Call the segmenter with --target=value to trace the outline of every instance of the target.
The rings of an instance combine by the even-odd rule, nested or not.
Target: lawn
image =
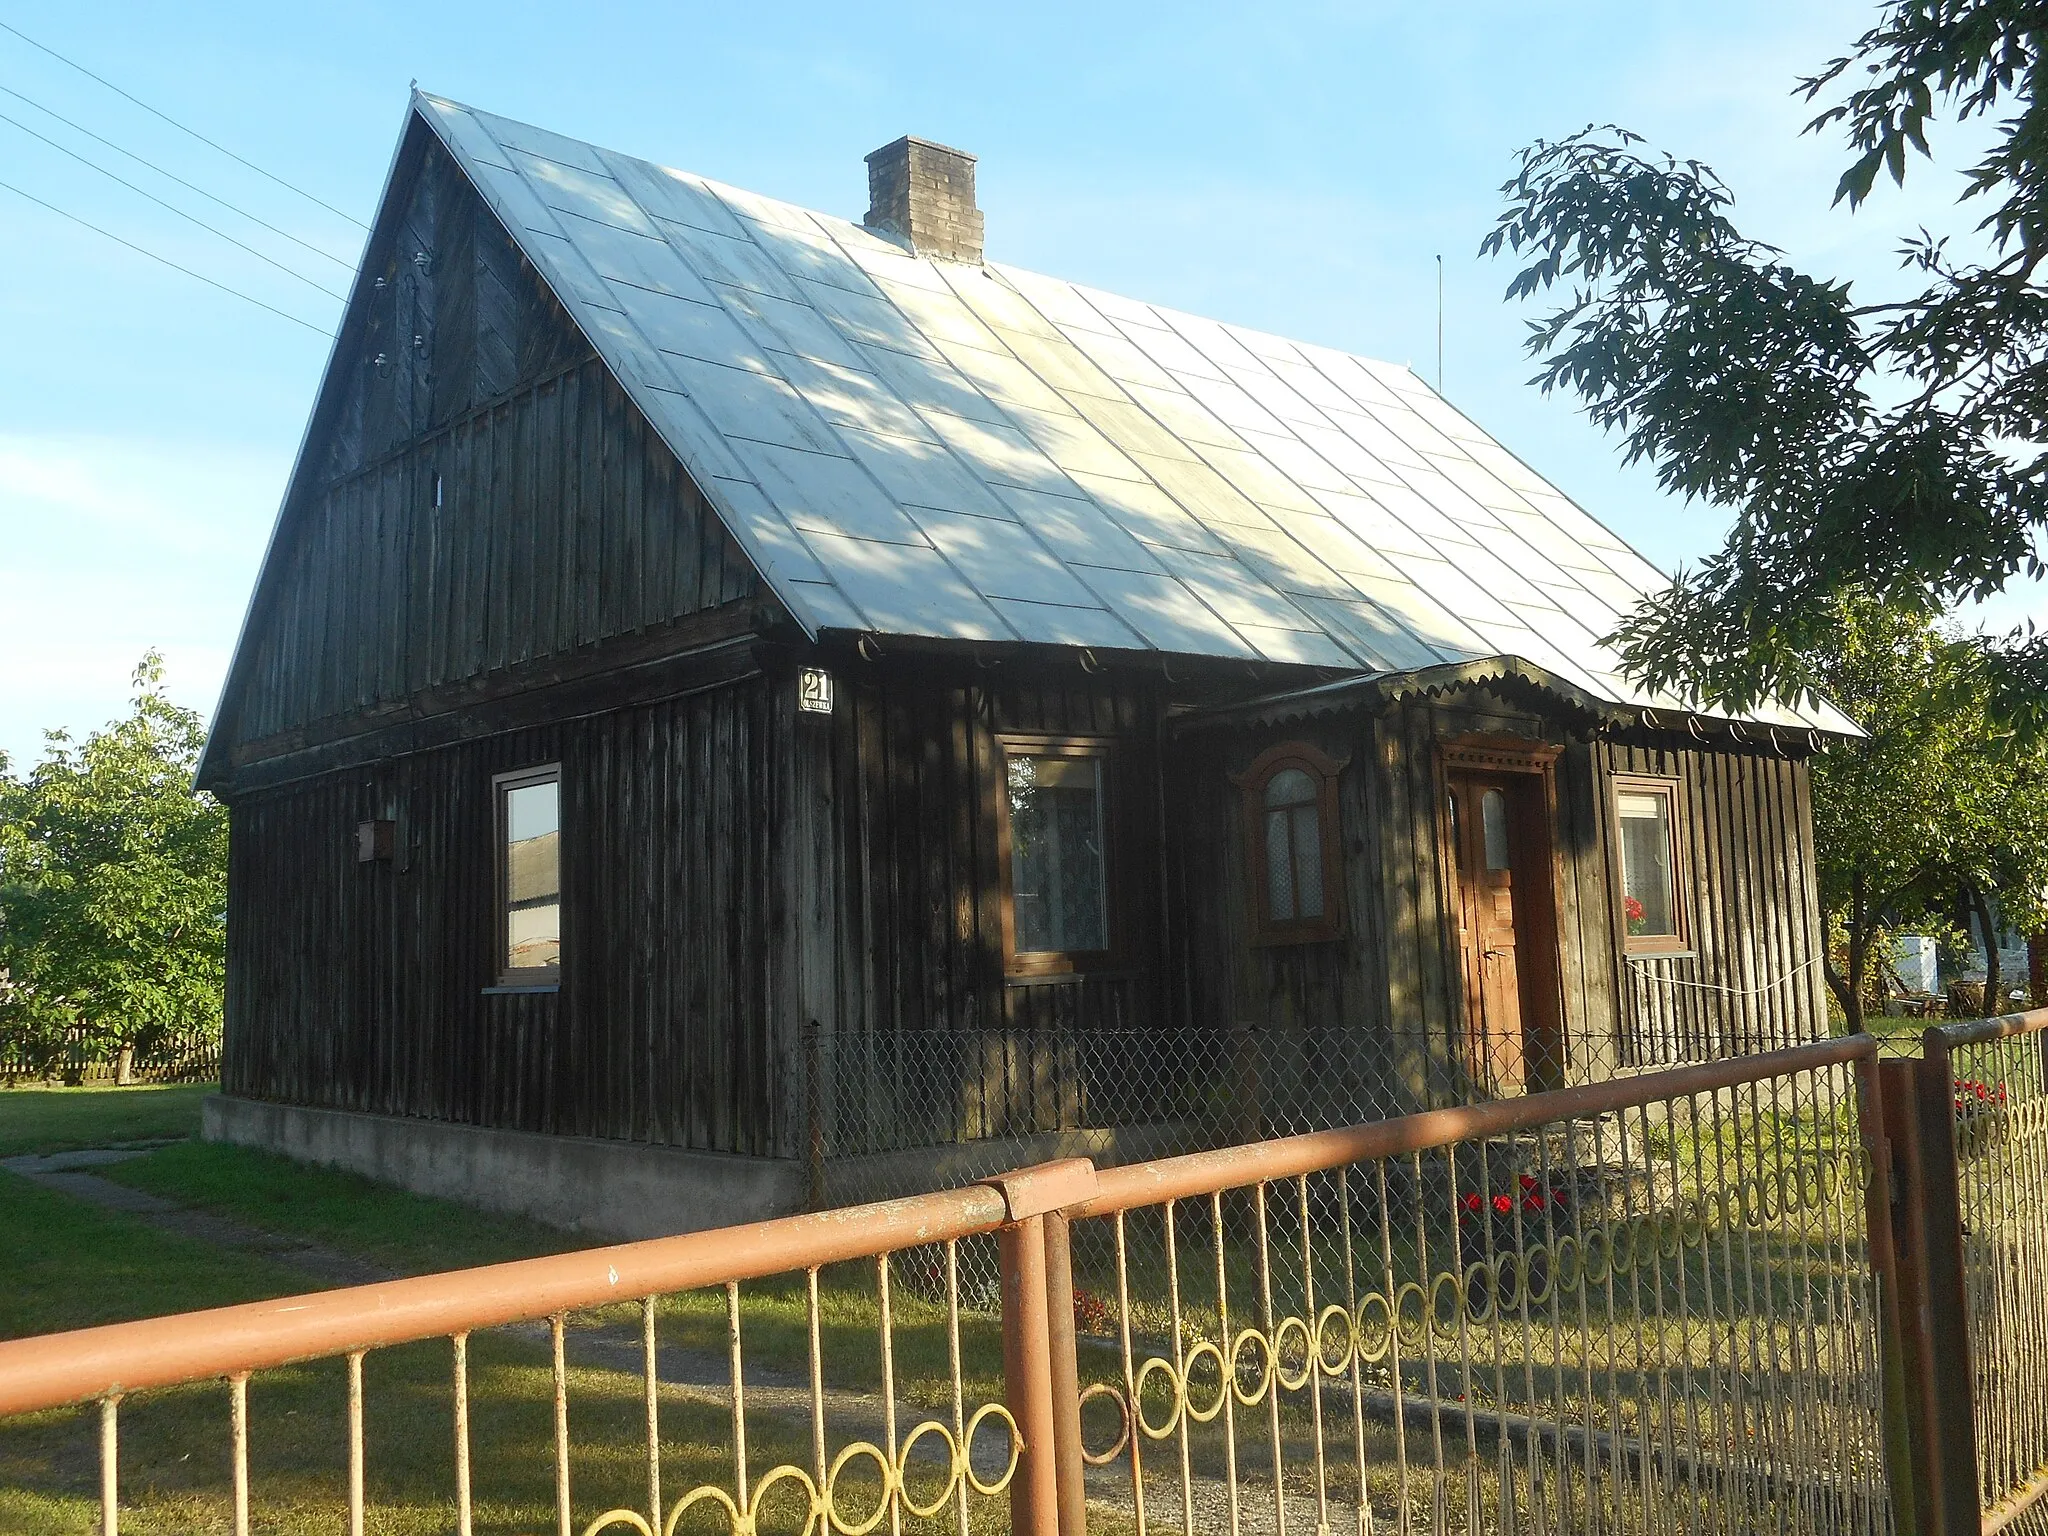
[[[37,1085],[0,1089],[0,1157],[194,1137],[200,1132],[200,1106],[205,1097],[219,1090],[212,1084],[90,1088]]]
[[[108,1179],[264,1230],[332,1247],[401,1273],[423,1273],[502,1262],[593,1245],[600,1239],[417,1195],[345,1171],[311,1166],[249,1148],[193,1141],[174,1145],[98,1171]]]
[[[252,1254],[222,1251],[0,1173],[0,1336],[17,1336],[293,1293],[308,1288],[303,1275]],[[130,1183],[278,1231],[294,1232],[411,1269],[504,1258],[574,1243],[575,1238],[236,1149],[186,1143],[119,1166]],[[439,1340],[375,1353],[366,1362],[370,1528],[392,1534],[448,1530],[454,1520],[449,1344]],[[553,1528],[551,1386],[545,1345],[533,1336],[479,1334],[470,1347],[478,1533]],[[262,1373],[250,1385],[252,1481],[263,1531],[289,1536],[343,1527],[345,1388],[339,1360]],[[226,1483],[226,1393],[215,1383],[136,1395],[121,1408],[125,1532],[225,1532],[231,1525]],[[0,1536],[97,1529],[97,1417],[91,1409],[58,1410],[0,1424]],[[645,1433],[639,1378],[627,1372],[572,1365],[569,1382],[577,1529],[604,1507],[645,1504]],[[664,1388],[661,1410],[666,1501],[701,1483],[731,1482],[729,1416],[717,1389]],[[828,1375],[871,1388],[878,1356],[872,1309],[857,1269],[826,1289],[823,1308]],[[762,1364],[801,1362],[804,1309],[800,1284],[747,1289],[748,1334]],[[943,1332],[936,1309],[906,1298],[899,1343],[906,1398],[942,1399]],[[725,1344],[723,1293],[697,1294],[664,1303],[663,1342],[721,1355]],[[791,1416],[749,1414],[749,1457],[755,1476],[779,1462],[810,1465],[809,1433]],[[856,1514],[874,1498],[859,1466],[846,1476],[841,1497]],[[977,1528],[1000,1514],[1003,1500],[977,1500]],[[706,1515],[680,1531],[723,1529]]]

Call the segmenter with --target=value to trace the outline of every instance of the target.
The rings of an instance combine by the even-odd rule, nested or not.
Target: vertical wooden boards
[[[1595,850],[1598,881],[1618,892],[1611,776],[1619,772],[1674,777],[1682,787],[1683,894],[1691,925],[1691,952],[1669,958],[1626,957],[1618,924],[1610,949],[1623,980],[1617,991],[1617,1025],[1625,1065],[1654,1066],[1785,1046],[1825,1035],[1828,1025],[1819,978],[1822,939],[1812,854],[1807,762],[1752,744],[1704,744],[1633,736],[1594,744],[1595,805],[1603,825]]]
[[[398,704],[413,694],[646,628],[753,591],[751,579],[711,583],[660,581],[642,567],[653,548],[725,549],[731,538],[601,364],[593,359],[467,417],[328,489],[273,575],[265,618],[249,638],[253,663],[230,732],[238,742],[256,741]],[[743,556],[733,547],[733,569],[747,573]],[[607,531],[631,524],[632,536]]]
[[[795,911],[772,897],[802,860],[784,844],[795,823],[773,776],[789,773],[787,730],[773,725],[768,681],[754,680],[544,729],[512,732],[251,796],[232,806],[227,1091],[288,1102],[546,1132],[648,1140],[716,1151],[769,1154],[792,1143],[775,1059],[788,1032],[770,1014],[785,989],[770,979],[797,940]],[[554,760],[563,768],[564,975],[558,993],[494,994],[496,932],[491,774]],[[391,861],[356,862],[355,823],[384,815],[400,822],[400,850]]]

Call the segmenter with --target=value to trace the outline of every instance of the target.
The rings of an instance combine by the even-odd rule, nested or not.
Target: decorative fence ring
[[[832,1528],[846,1536],[863,1536],[877,1529],[888,1513],[896,1490],[895,1465],[879,1447],[865,1441],[848,1444],[833,1461],[828,1472],[824,1493],[825,1514]],[[876,1508],[866,1520],[857,1524],[848,1522],[841,1514],[837,1498],[837,1488],[842,1472],[850,1462],[863,1457],[874,1461],[880,1471],[883,1487]]]
[[[1183,1409],[1189,1419],[1197,1423],[1210,1423],[1221,1413],[1229,1391],[1229,1372],[1221,1348],[1208,1340],[1202,1340],[1186,1353],[1181,1370],[1181,1384]],[[1203,1359],[1213,1360],[1218,1373],[1217,1396],[1206,1411],[1199,1409],[1193,1401],[1193,1377],[1197,1362]]]
[[[1263,1400],[1272,1383],[1274,1368],[1271,1341],[1257,1329],[1245,1329],[1233,1341],[1228,1358],[1230,1386],[1239,1403],[1245,1406],[1254,1406]],[[1248,1396],[1243,1387],[1240,1360],[1246,1341],[1256,1341],[1262,1358],[1257,1389]]]
[[[715,1503],[724,1509],[727,1515],[729,1530],[735,1533],[742,1532],[749,1518],[740,1511],[734,1499],[721,1488],[710,1484],[694,1490],[677,1501],[664,1524],[664,1536],[672,1536],[682,1518],[692,1506],[702,1502]]]
[[[1356,1344],[1356,1337],[1351,1314],[1347,1308],[1339,1304],[1332,1304],[1324,1308],[1317,1321],[1315,1333],[1315,1355],[1317,1367],[1323,1375],[1333,1377],[1340,1375],[1348,1369],[1352,1361]],[[1333,1318],[1341,1321],[1343,1328],[1342,1343],[1332,1364],[1329,1349],[1329,1326]]]
[[[1098,1397],[1108,1398],[1115,1406],[1118,1416],[1119,1431],[1116,1439],[1107,1450],[1091,1453],[1083,1443],[1081,1449],[1082,1460],[1088,1465],[1098,1467],[1110,1464],[1122,1454],[1130,1439],[1130,1411],[1121,1389],[1112,1383],[1096,1382],[1081,1391],[1079,1398],[1080,1407],[1085,1410],[1088,1403]],[[1011,1466],[1015,1466],[1014,1453]]]
[[[1528,1306],[1539,1307],[1549,1302],[1558,1291],[1556,1246],[1544,1241],[1531,1246],[1521,1255],[1524,1277],[1525,1298]],[[1538,1267],[1541,1271],[1540,1290],[1538,1280]]]
[[[1395,1326],[1393,1307],[1385,1296],[1375,1292],[1369,1292],[1359,1301],[1354,1321],[1355,1348],[1361,1361],[1375,1363],[1387,1357],[1393,1345]],[[1384,1328],[1368,1325],[1367,1308],[1376,1305],[1384,1318]],[[1376,1337],[1378,1341],[1375,1346],[1367,1342]]]
[[[1580,1275],[1582,1284],[1599,1285],[1607,1281],[1612,1271],[1613,1239],[1611,1229],[1598,1226],[1583,1235],[1580,1245]]]
[[[1495,1264],[1485,1259],[1480,1259],[1468,1266],[1459,1283],[1462,1301],[1471,1321],[1483,1325],[1492,1322],[1497,1314],[1498,1273]]]
[[[1393,1306],[1394,1333],[1403,1345],[1420,1349],[1427,1346],[1430,1328],[1428,1313],[1429,1300],[1420,1282],[1410,1281],[1401,1284],[1395,1291]],[[1406,1324],[1406,1306],[1411,1295],[1416,1303],[1412,1331]]]
[[[1432,1332],[1440,1339],[1457,1338],[1461,1325],[1459,1318],[1466,1304],[1463,1280],[1459,1274],[1449,1271],[1439,1271],[1428,1284],[1426,1319]],[[1439,1303],[1447,1283],[1453,1293],[1449,1327],[1445,1325],[1443,1312]]]
[[[1316,1343],[1309,1323],[1301,1317],[1290,1315],[1281,1320],[1274,1330],[1271,1351],[1273,1372],[1283,1390],[1297,1391],[1308,1385],[1314,1375],[1316,1364]],[[1303,1362],[1298,1372],[1290,1373],[1283,1361],[1282,1352],[1290,1336],[1290,1330],[1299,1333],[1303,1352]]]
[[[1149,1357],[1138,1367],[1132,1384],[1130,1401],[1132,1418],[1146,1437],[1155,1441],[1167,1439],[1179,1424],[1185,1397],[1184,1383],[1172,1362],[1161,1357]],[[1156,1429],[1146,1418],[1143,1411],[1143,1395],[1148,1379],[1155,1374],[1164,1374],[1171,1391],[1171,1411],[1167,1421]]]
[[[1615,1276],[1627,1275],[1633,1271],[1639,1256],[1639,1250],[1654,1245],[1641,1242],[1641,1229],[1647,1218],[1626,1216],[1607,1224],[1604,1228],[1608,1257],[1608,1269]]]
[[[1685,1248],[1696,1248],[1704,1245],[1709,1225],[1708,1216],[1708,1202],[1697,1194],[1687,1195],[1681,1203],[1679,1216],[1680,1242]]]
[[[1553,1282],[1554,1288],[1564,1295],[1579,1290],[1584,1280],[1584,1260],[1582,1244],[1574,1234],[1568,1234],[1558,1239],[1554,1247],[1555,1276]]]
[[[794,1465],[785,1464],[772,1469],[754,1485],[743,1529],[747,1536],[758,1536],[764,1503],[768,1494],[780,1483],[794,1482],[803,1489],[807,1503],[805,1517],[798,1531],[805,1532],[822,1525],[829,1519],[829,1510],[817,1486],[808,1472]],[[946,1497],[951,1497],[953,1478],[949,1475]],[[892,1486],[900,1491],[901,1485],[899,1481]]]
[[[1014,1418],[1003,1403],[988,1403],[979,1408],[967,1422],[961,1445],[964,1471],[968,1486],[979,1495],[992,1496],[1004,1490],[1013,1478],[1021,1456],[1021,1434]],[[972,1447],[979,1428],[984,1419],[1000,1418],[1008,1433],[1010,1452],[1004,1471],[993,1483],[985,1484],[976,1476],[972,1459]]]
[[[928,1419],[916,1424],[897,1449],[896,1476],[903,1507],[918,1518],[929,1518],[937,1514],[951,1499],[961,1477],[962,1449],[954,1440],[949,1429],[939,1421]],[[911,1495],[909,1477],[909,1463],[912,1450],[920,1438],[935,1434],[946,1448],[949,1470],[944,1486],[935,1500],[928,1506],[920,1506]]]
[[[596,1536],[600,1533],[618,1528],[630,1529],[640,1536],[657,1536],[645,1517],[635,1511],[626,1509],[613,1509],[595,1518],[584,1530],[584,1536]]]
[[[1667,1260],[1676,1259],[1683,1250],[1683,1217],[1679,1210],[1667,1208],[1653,1219],[1655,1255]]]
[[[1527,1263],[1527,1250],[1506,1250],[1496,1255],[1493,1260],[1496,1314],[1504,1317],[1519,1311],[1523,1304],[1526,1283]],[[1510,1274],[1513,1278],[1513,1284],[1508,1283]]]

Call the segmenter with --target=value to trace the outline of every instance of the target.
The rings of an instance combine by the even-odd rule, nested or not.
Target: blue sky
[[[1924,173],[1854,217],[1828,203],[1843,157],[1836,142],[1797,136],[1809,109],[1789,95],[1795,79],[1845,48],[1875,12],[1871,3],[1576,4],[1150,6],[503,4],[0,5],[0,19],[357,218],[369,218],[402,121],[408,83],[796,202],[858,218],[865,206],[864,152],[909,131],[976,152],[990,254],[1005,261],[1234,321],[1436,371],[1436,262],[1444,256],[1446,394],[1666,568],[1716,545],[1724,519],[1665,497],[1572,409],[1528,387],[1519,311],[1500,301],[1509,268],[1476,257],[1516,147],[1603,120],[1714,164],[1736,189],[1738,220],[1815,270],[1853,276],[1865,292],[1895,288],[1897,234],[1919,223],[1958,229],[1952,172]],[[177,274],[0,190],[0,748],[24,766],[48,725],[87,730],[120,710],[133,662],[150,645],[165,652],[173,695],[210,712],[326,352],[325,338]],[[212,151],[2,31],[0,113],[75,148],[314,279],[291,278],[0,121],[0,179],[323,328],[359,249],[362,230]],[[23,95],[343,259],[326,262],[82,138],[20,99]],[[2048,618],[2048,602],[2031,590],[1995,603],[1992,619]]]

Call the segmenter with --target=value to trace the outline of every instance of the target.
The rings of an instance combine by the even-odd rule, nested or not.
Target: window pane
[[[1317,787],[1311,776],[1299,768],[1286,768],[1272,775],[1265,788],[1264,802],[1268,809],[1314,803],[1317,798]]]
[[[1299,915],[1304,918],[1319,918],[1324,915],[1323,872],[1321,862],[1321,842],[1318,807],[1311,805],[1295,807],[1289,814],[1292,818],[1294,859]]]
[[[1481,804],[1485,863],[1488,871],[1501,871],[1509,869],[1511,864],[1504,792],[1497,788],[1489,788],[1483,792]]]
[[[1290,812],[1276,809],[1266,812],[1265,829],[1269,919],[1275,922],[1291,921],[1296,917],[1294,860],[1290,844]]]
[[[1671,937],[1677,934],[1670,796],[1662,794],[1622,793],[1617,796],[1622,845],[1624,916],[1629,936]]]
[[[553,781],[510,788],[504,792],[507,970],[558,966],[560,945],[559,784]]]
[[[1016,948],[1021,952],[1090,952],[1108,949],[1101,758],[1095,757],[1013,756],[1008,761],[1012,888]]]

